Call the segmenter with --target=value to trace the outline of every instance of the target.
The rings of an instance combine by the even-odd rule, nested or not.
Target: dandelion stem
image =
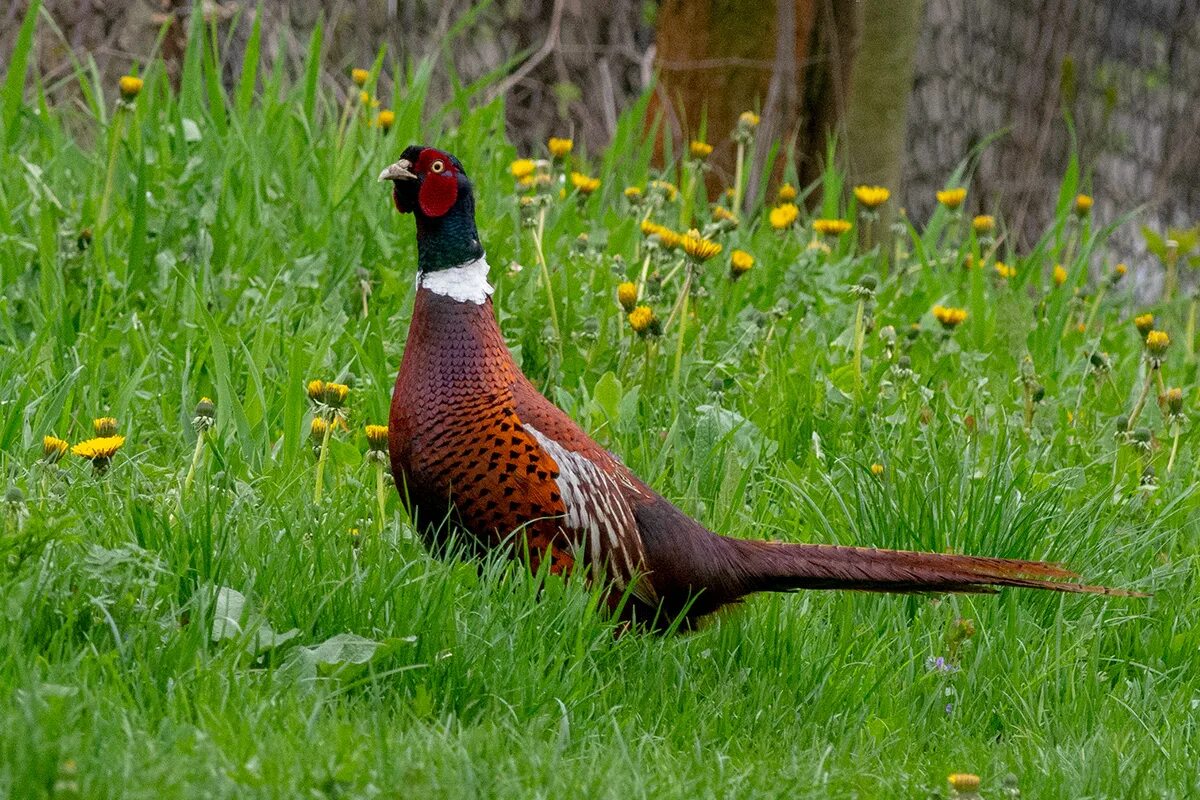
[[[1156,363],[1152,363],[1139,396],[1129,416],[1127,426],[1127,430],[1132,431],[1149,395],[1150,390],[1155,380],[1155,374],[1159,369]]]
[[[1180,438],[1181,428],[1176,422],[1172,426],[1173,441],[1166,469],[1166,473],[1170,474],[1174,465],[1177,453]]]
[[[323,434],[317,466],[314,493],[314,502],[319,504],[322,498],[324,485],[324,471],[328,453],[328,445],[336,419],[331,419],[325,429]]]
[[[742,212],[743,186],[743,177],[745,153],[746,149],[744,141],[738,140],[735,165],[734,188],[733,211],[740,216]]]
[[[861,401],[862,391],[862,355],[864,346],[865,332],[864,318],[865,314],[865,298],[859,298],[857,305],[854,326],[854,348],[853,361],[855,402]]]
[[[1107,283],[1102,283],[1092,303],[1091,308],[1085,321],[1083,333],[1085,337],[1089,334],[1101,303],[1107,290]],[[1066,329],[1064,329],[1064,338],[1066,334]],[[1069,324],[1069,314],[1068,316],[1068,326]]]
[[[545,206],[539,212],[537,224],[533,230],[536,257],[537,257],[540,271],[545,287],[551,323],[555,336],[555,346],[559,363],[562,361],[562,338],[550,274],[544,253],[543,242],[546,213]]]
[[[190,466],[185,478],[182,494],[186,495],[192,486],[197,468],[202,457],[204,446],[204,431],[198,433],[193,455]]]
[[[679,305],[680,312],[679,325],[679,330],[672,377],[673,396],[677,396],[687,323],[688,308],[692,278],[692,269],[687,269]]]
[[[381,459],[376,463],[376,489],[377,511],[377,530],[381,536],[384,531],[386,508],[386,489],[384,475],[384,465]]]

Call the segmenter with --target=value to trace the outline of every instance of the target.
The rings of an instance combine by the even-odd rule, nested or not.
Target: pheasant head
[[[393,200],[398,212],[413,214],[416,221],[419,271],[426,273],[457,267],[482,257],[483,250],[475,224],[475,205],[472,184],[459,160],[450,154],[432,147],[413,145],[404,150],[400,159],[383,170],[378,179],[393,183]]]

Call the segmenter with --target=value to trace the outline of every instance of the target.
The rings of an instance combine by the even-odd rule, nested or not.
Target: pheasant
[[[685,627],[753,592],[810,589],[842,589],[878,592],[992,592],[997,587],[1021,587],[1080,593],[1125,594],[1116,590],[1063,581],[1078,576],[1055,564],[1011,559],[736,539],[711,532],[658,494],[532,386],[508,352],[493,310],[487,263],[476,225],[473,186],[458,158],[432,147],[410,146],[379,177],[391,182],[395,208],[415,217],[418,257],[415,304],[390,407],[389,448],[394,478],[426,544],[435,551],[444,549],[456,531],[467,531],[467,547],[479,554],[502,547],[536,571],[546,560],[551,573],[570,573],[578,568],[605,586],[609,605],[624,618],[661,629],[678,620]]]

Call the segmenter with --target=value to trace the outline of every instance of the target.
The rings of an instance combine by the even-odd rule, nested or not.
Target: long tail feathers
[[[1017,587],[1075,593],[1144,597],[1143,593],[1070,582],[1077,575],[1056,564],[1012,559],[901,551],[827,545],[797,544],[740,540],[739,544],[742,578],[747,591],[789,591],[803,589],[837,589],[897,593],[944,592],[973,593],[992,593],[999,587]]]

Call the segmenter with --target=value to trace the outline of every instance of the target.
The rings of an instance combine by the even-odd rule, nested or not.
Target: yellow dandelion
[[[628,320],[632,329],[640,336],[644,337],[657,335],[659,326],[658,321],[650,306],[642,305],[634,308],[628,315]]]
[[[395,121],[395,116],[394,112],[388,109],[384,109],[378,112],[376,123],[383,132],[389,132]]]
[[[769,213],[769,221],[772,227],[777,230],[782,230],[788,228],[798,219],[799,213],[798,207],[792,203],[783,203],[771,209]]]
[[[884,466],[878,462],[870,464],[870,470],[872,474],[876,477],[882,476],[885,470]]]
[[[1134,318],[1133,322],[1140,335],[1145,336],[1153,329],[1155,321],[1153,313],[1145,313]]]
[[[624,189],[623,194],[626,199],[630,202],[636,204],[642,200],[643,193],[641,188],[634,186],[629,186]]]
[[[97,437],[111,437],[115,435],[118,427],[118,423],[116,418],[106,416],[93,419],[93,428],[94,432]]]
[[[816,232],[823,235],[835,236],[839,236],[847,232],[853,227],[849,221],[841,219],[818,219],[813,221],[813,227]]]
[[[384,425],[370,424],[365,426],[365,431],[370,449],[374,451],[381,452],[387,449],[388,443],[388,426]]]
[[[1124,263],[1119,263],[1115,265],[1114,272],[1115,276],[1118,278],[1124,277],[1127,273],[1127,265]]]
[[[617,288],[617,298],[620,305],[627,313],[633,311],[637,303],[638,296],[638,292],[636,284],[627,281],[619,284]]]
[[[958,209],[963,203],[965,199],[967,191],[965,188],[960,187],[938,191],[936,194],[937,201],[942,205],[951,210]]]
[[[977,791],[981,784],[981,780],[979,776],[967,773],[955,773],[948,776],[948,781],[955,792],[960,793],[972,793]]]
[[[995,227],[995,218],[991,215],[978,215],[973,218],[972,223],[972,227],[976,234],[986,234],[992,232]]]
[[[356,85],[360,87],[364,86],[367,82],[370,74],[368,70],[360,68],[354,68],[351,72],[352,81]]]
[[[705,159],[713,152],[713,146],[705,142],[697,140],[692,140],[689,145],[689,151],[692,157],[699,160]]]
[[[69,446],[68,442],[52,435],[43,436],[43,461],[48,464],[56,464],[65,454]]]
[[[1154,357],[1159,358],[1164,355],[1169,346],[1170,342],[1169,336],[1165,331],[1157,330],[1152,330],[1146,335],[1145,344],[1148,352]]]
[[[939,305],[935,305],[932,310],[933,315],[942,326],[948,330],[953,330],[965,321],[968,316],[967,310],[962,308],[946,307]]]
[[[740,114],[738,120],[738,124],[745,128],[752,129],[757,127],[760,123],[761,119],[759,115],[751,111],[745,111]]]
[[[735,279],[740,277],[753,268],[755,261],[754,257],[749,253],[745,251],[736,249],[731,252],[730,263],[730,271],[731,277]]]
[[[314,416],[310,424],[310,435],[315,445],[322,444],[326,432],[329,428],[329,423],[323,417]]]
[[[664,226],[646,220],[641,223],[641,231],[646,237],[654,236],[658,237],[659,241],[664,248],[671,249],[679,246],[682,242],[682,238],[680,234]]]
[[[998,276],[1003,279],[1009,279],[1015,277],[1016,273],[1016,268],[1005,263],[997,261],[995,265],[995,270]]]
[[[72,453],[91,462],[93,468],[97,474],[102,474],[107,468],[112,458],[124,443],[125,437],[117,435],[93,438],[77,444],[72,448]]]
[[[795,187],[789,183],[786,182],[779,187],[777,196],[779,203],[791,203],[797,198],[798,193]]]
[[[343,406],[348,395],[349,389],[348,385],[337,383],[326,383],[324,387],[324,391],[322,395],[322,402],[331,408],[339,409]]]
[[[829,245],[822,241],[818,237],[811,240],[806,247],[807,250],[821,252],[827,255],[832,253],[832,249]]]
[[[698,230],[692,228],[682,237],[681,244],[686,254],[693,258],[697,262],[704,262],[721,252],[722,245],[709,239],[702,237]]]
[[[118,87],[123,99],[127,101],[131,101],[139,95],[144,85],[144,80],[136,76],[124,75],[118,80]]]
[[[650,182],[650,186],[664,195],[669,202],[675,201],[679,192],[678,187],[669,181],[661,180],[654,180]]]
[[[325,388],[325,382],[321,380],[311,380],[306,386],[306,393],[310,400],[317,402],[321,400],[324,394]]]
[[[579,172],[570,172],[570,180],[575,189],[584,195],[589,195],[599,188],[601,184],[600,179],[591,177]]]
[[[1052,275],[1054,284],[1060,287],[1066,282],[1068,275],[1067,270],[1060,264],[1055,264],[1054,266]]]
[[[536,167],[534,160],[525,158],[512,161],[509,166],[509,171],[513,178],[519,181],[531,177],[535,171]]]
[[[880,186],[861,185],[854,188],[854,194],[859,204],[868,209],[874,210],[886,202],[890,197],[890,192],[887,188]]]
[[[551,137],[547,143],[548,150],[554,158],[561,159],[571,154],[573,150],[573,140],[569,138]]]
[[[1093,198],[1089,195],[1080,193],[1076,196],[1074,202],[1074,210],[1077,215],[1084,216],[1090,212],[1093,206],[1094,202]]]
[[[720,221],[732,223],[735,227],[738,223],[738,218],[732,211],[722,206],[715,206],[713,209],[713,218]]]

